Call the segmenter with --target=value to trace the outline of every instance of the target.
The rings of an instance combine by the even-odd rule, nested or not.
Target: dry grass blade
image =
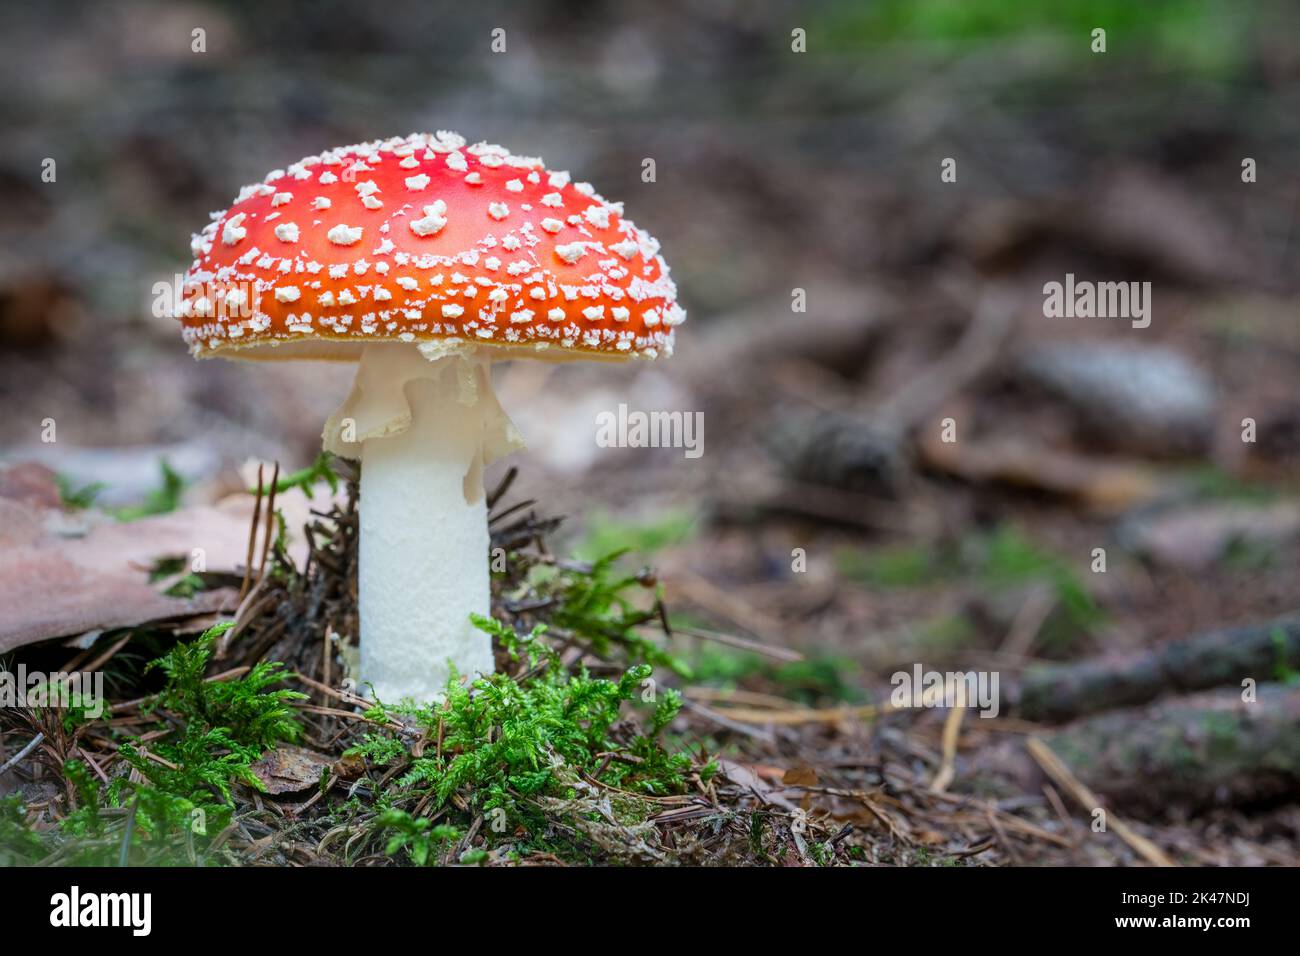
[[[799,710],[799,705],[790,699],[771,694],[748,691],[737,688],[718,688],[703,686],[691,686],[682,689],[684,696],[693,700],[715,704],[733,704],[758,708],[769,708],[780,711]]]
[[[0,766],[0,774],[3,774],[19,763],[45,740],[45,735],[42,731],[16,754]]]
[[[486,497],[486,507],[490,512],[510,489],[516,479],[518,472],[517,467],[511,467],[499,483]]]
[[[802,662],[805,658],[803,654],[791,649],[745,638],[739,636],[702,628],[674,625],[673,632],[679,635],[706,640],[743,650],[786,663]]]
[[[766,724],[788,726],[815,723],[836,723],[844,720],[863,719],[874,717],[892,708],[868,704],[826,708],[804,708],[784,710],[769,710],[757,708],[717,708],[711,712],[731,720],[755,724]]]
[[[931,789],[939,794],[945,792],[955,776],[955,762],[961,727],[966,710],[964,707],[955,707],[950,709],[945,719],[942,735],[942,758],[940,766],[931,785]]]
[[[261,504],[264,491],[264,466],[259,462],[257,489],[249,532],[249,536],[244,574],[236,604],[242,604],[252,578],[252,569],[255,553],[257,533],[260,518]]]
[[[1027,751],[1055,783],[1070,794],[1087,811],[1091,813],[1103,804],[1094,793],[1076,778],[1062,760],[1039,738],[1031,737],[1026,740]],[[1112,811],[1106,811],[1107,823],[1121,839],[1146,860],[1154,865],[1164,867],[1174,867],[1179,865],[1151,841],[1136,832]]]
[[[262,550],[258,568],[258,577],[259,581],[263,578],[267,561],[271,546],[273,531],[276,523],[275,516],[275,502],[280,471],[280,466],[277,460],[274,464],[267,500],[266,517]]]

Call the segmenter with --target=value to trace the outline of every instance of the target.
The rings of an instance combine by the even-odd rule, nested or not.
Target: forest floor
[[[792,54],[787,10],[755,4],[735,18],[677,3],[627,18],[619,6],[529,5],[511,24],[511,55],[482,55],[483,24],[407,0],[304,23],[233,5],[138,2],[63,17],[32,4],[4,10],[0,103],[11,135],[0,168],[0,656],[4,670],[101,672],[110,711],[0,706],[0,862],[862,864],[1296,865],[1300,834],[1300,372],[1299,275],[1295,11],[1292,4],[1108,6],[1114,49],[1093,55],[1083,8],[1028,18],[1022,4],[825,3],[808,12],[809,55]],[[510,563],[493,577],[498,678],[437,708],[382,709],[355,696],[355,553],[346,465],[336,492],[310,463],[353,370],[307,363],[194,362],[152,300],[189,262],[187,238],[248,179],[330,146],[433,126],[497,141],[587,177],[659,238],[690,316],[671,360],[622,366],[510,364],[495,373],[502,403],[529,442],[492,528]],[[619,406],[702,415],[704,449],[598,447],[592,419]],[[1049,315],[1043,288],[1066,279],[1145,284],[1149,322]],[[915,671],[974,675],[998,706],[899,706],[894,693]],[[274,502],[285,523],[268,534],[256,486],[275,460],[299,471]],[[188,39],[196,16],[207,26],[212,55],[195,56]]]

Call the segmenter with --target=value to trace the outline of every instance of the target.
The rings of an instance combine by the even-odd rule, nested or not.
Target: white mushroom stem
[[[359,559],[359,591],[361,679],[370,682],[381,701],[393,702],[407,695],[424,702],[445,690],[450,667],[467,676],[493,671],[489,637],[470,624],[469,614],[489,615],[488,535],[483,494],[468,502],[462,492],[467,465],[478,457],[482,423],[473,414],[463,414],[440,381],[414,380],[409,385],[412,423],[402,434],[365,440],[362,451]]]
[[[522,444],[493,393],[488,362],[463,354],[425,357],[414,345],[379,344],[366,347],[351,394],[325,427],[325,449],[361,461],[359,571],[361,682],[371,684],[378,699],[390,704],[408,697],[422,703],[442,696],[452,670],[469,677],[494,670],[489,636],[471,625],[470,614],[490,614],[488,535],[482,478],[484,464]]]

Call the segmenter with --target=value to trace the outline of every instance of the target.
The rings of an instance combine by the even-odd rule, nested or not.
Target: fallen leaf
[[[266,792],[272,795],[300,792],[319,784],[323,772],[335,764],[332,758],[307,749],[283,744],[264,756],[250,767],[253,773],[263,784]]]
[[[820,781],[814,769],[806,766],[801,766],[788,769],[783,775],[782,782],[788,786],[817,786]]]
[[[215,504],[190,507],[125,523],[93,510],[66,512],[48,490],[54,479],[21,465],[0,472],[0,654],[41,640],[234,610],[235,589],[221,588],[198,592],[188,599],[161,594],[166,585],[150,582],[150,572],[162,559],[181,558],[188,562],[201,559],[203,571],[241,576],[246,559],[253,498],[247,495],[233,496]],[[305,560],[305,544],[298,530],[306,515],[305,497],[295,489],[277,498],[277,509],[283,502],[288,523],[289,556],[298,564]],[[330,498],[318,495],[317,507],[328,508]]]
[[[54,472],[44,466],[34,463],[24,463],[0,471],[0,498],[8,499],[16,502],[27,502],[43,508],[62,508],[62,498]]]
[[[796,810],[797,806],[771,787],[760,775],[761,768],[753,767],[727,760],[719,760],[720,770],[730,781],[737,785],[750,790],[766,804],[779,806],[790,811]]]

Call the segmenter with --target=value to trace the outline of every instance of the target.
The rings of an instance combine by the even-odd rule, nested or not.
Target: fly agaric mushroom
[[[489,463],[523,444],[494,394],[489,366],[493,360],[631,359],[671,355],[674,327],[686,319],[656,241],[623,217],[622,204],[605,201],[590,185],[545,169],[541,160],[441,131],[343,147],[303,159],[247,187],[192,240],[193,264],[187,274],[180,316],[185,340],[196,357],[341,360],[359,363],[351,393],[324,426],[323,448],[361,462],[359,563],[361,676],[382,700],[427,699],[443,693],[452,667],[466,676],[494,670],[489,637],[470,624],[470,613],[489,614],[488,534],[481,472]]]

